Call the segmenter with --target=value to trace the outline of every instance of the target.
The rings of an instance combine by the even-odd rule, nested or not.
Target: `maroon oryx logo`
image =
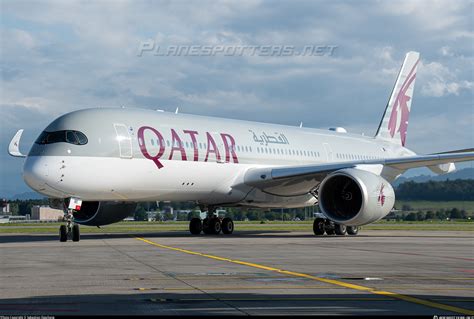
[[[394,137],[395,133],[398,132],[400,133],[401,142],[403,147],[405,145],[407,129],[408,125],[408,120],[410,111],[408,107],[408,102],[410,101],[411,97],[406,94],[407,91],[415,79],[416,75],[414,71],[419,61],[418,59],[414,65],[401,87],[393,103],[391,115],[389,120],[388,127],[391,137]],[[399,124],[398,121],[398,117],[400,117]]]
[[[385,200],[385,195],[383,191],[384,189],[384,184],[381,184],[380,191],[379,190],[378,202],[382,205],[380,206],[384,206]]]

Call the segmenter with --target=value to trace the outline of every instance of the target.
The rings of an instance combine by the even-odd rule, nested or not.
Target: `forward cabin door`
[[[132,142],[130,134],[128,129],[126,125],[122,124],[115,123],[114,126],[116,134],[116,139],[118,143],[119,149],[120,158],[127,159],[131,159],[133,154],[132,149]]]

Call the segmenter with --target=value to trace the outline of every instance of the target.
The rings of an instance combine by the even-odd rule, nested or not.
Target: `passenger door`
[[[119,146],[119,149],[120,157],[126,159],[131,159],[133,154],[132,149],[132,142],[130,134],[126,125],[117,123],[115,123],[114,126],[116,134],[116,138]]]

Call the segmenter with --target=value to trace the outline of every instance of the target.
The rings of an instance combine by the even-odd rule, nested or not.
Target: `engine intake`
[[[319,190],[319,204],[321,211],[325,214],[327,218],[341,224],[352,226],[359,226],[374,222],[384,217],[390,212],[393,207],[395,199],[394,191],[390,183],[378,175],[358,169],[351,168],[337,171],[332,173],[325,178],[321,184]]]

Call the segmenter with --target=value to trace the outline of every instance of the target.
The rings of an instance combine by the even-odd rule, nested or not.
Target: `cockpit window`
[[[78,144],[78,142],[76,136],[73,131],[66,131],[66,142],[73,144]]]
[[[86,136],[82,132],[76,131],[75,132],[76,137],[77,135],[77,139],[79,143],[79,145],[82,145],[87,144],[88,140]]]
[[[83,145],[87,144],[88,140],[86,136],[82,132],[69,130],[64,130],[60,131],[49,132],[43,131],[34,143],[38,144],[50,144],[54,143],[63,142],[78,145]]]
[[[46,138],[46,144],[61,142],[64,142],[65,140],[65,132],[63,131],[58,131],[56,132],[51,132]]]

